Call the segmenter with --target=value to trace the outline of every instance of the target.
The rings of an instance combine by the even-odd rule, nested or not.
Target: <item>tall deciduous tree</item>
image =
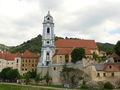
[[[4,68],[0,73],[0,77],[3,81],[8,80],[9,82],[13,82],[20,78],[20,75],[17,69],[13,69],[8,67],[9,68]]]
[[[115,48],[115,53],[120,56],[120,41],[118,41],[117,44],[116,43],[114,50]]]
[[[41,81],[44,79],[42,75],[42,73],[38,73],[35,78],[34,81],[35,79],[36,84],[40,83],[38,82]]]
[[[76,48],[72,51],[71,55],[73,64],[74,63],[75,63],[80,60],[84,57],[85,57],[85,50],[82,48]]]

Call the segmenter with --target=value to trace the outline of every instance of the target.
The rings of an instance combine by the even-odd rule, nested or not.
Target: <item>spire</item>
[[[50,15],[50,11],[48,9],[48,14],[46,15]]]

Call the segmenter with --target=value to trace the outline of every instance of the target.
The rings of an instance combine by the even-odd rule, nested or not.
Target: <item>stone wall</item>
[[[52,84],[55,85],[61,85],[60,76],[61,70],[62,72],[63,66],[65,64],[54,64],[50,66],[46,66],[38,67],[37,69],[37,73],[42,73],[43,76],[46,75],[47,72],[49,72],[49,74],[52,78]],[[77,68],[81,70],[83,70],[83,62],[81,61],[75,64],[69,63],[68,62],[67,67]]]

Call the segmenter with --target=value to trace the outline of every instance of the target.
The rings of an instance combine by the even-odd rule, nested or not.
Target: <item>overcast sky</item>
[[[56,36],[69,37],[77,37],[83,39],[92,39],[96,41],[97,42],[107,42],[115,44],[119,39],[120,41],[120,0],[0,0],[0,43],[3,44],[11,46],[13,45],[15,46],[20,44],[35,37],[39,34],[42,34],[42,26],[43,18],[47,13],[49,9],[51,11],[50,12],[54,19],[55,27],[55,32]]]

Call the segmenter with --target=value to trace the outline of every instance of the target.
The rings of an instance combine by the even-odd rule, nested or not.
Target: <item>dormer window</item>
[[[47,28],[47,34],[51,33],[50,32],[50,28]]]

